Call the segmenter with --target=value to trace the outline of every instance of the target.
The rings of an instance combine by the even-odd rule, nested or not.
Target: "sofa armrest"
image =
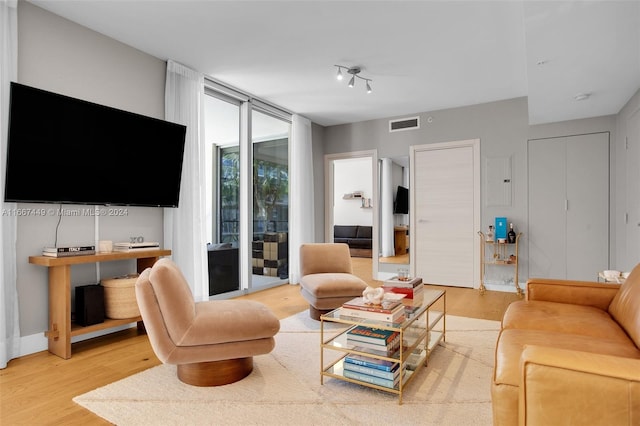
[[[532,300],[545,301],[592,306],[606,311],[609,305],[620,288],[619,284],[600,283],[596,282],[564,280],[554,279],[531,278],[527,281],[526,288],[526,300]]]
[[[535,346],[525,346],[520,362],[521,381],[519,389],[519,425],[555,424],[560,418],[566,424],[587,424],[591,425],[634,424],[640,419],[640,359],[627,358],[547,347]]]

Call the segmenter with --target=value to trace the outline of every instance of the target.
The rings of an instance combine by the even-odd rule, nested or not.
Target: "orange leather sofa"
[[[530,279],[527,283],[527,295],[525,300],[512,303],[505,312],[496,348],[493,381],[491,387],[494,425],[640,425],[640,263],[622,285],[591,282],[545,279]]]

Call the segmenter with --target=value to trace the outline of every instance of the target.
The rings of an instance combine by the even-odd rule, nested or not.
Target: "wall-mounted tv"
[[[396,198],[394,204],[394,214],[409,214],[409,192],[408,188],[401,186],[397,186]]]
[[[9,126],[4,200],[10,202],[21,202],[169,207],[178,207],[186,130],[185,126],[12,82],[10,96]]]

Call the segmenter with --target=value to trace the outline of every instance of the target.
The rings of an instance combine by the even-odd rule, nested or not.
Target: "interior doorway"
[[[356,226],[360,223],[347,223],[343,220],[359,221],[361,217],[363,226],[371,226],[371,253],[378,253],[378,228],[379,218],[377,206],[379,196],[377,183],[378,179],[377,150],[332,154],[325,155],[325,242],[334,242],[334,225],[349,225]],[[355,161],[360,164],[367,163],[366,172],[358,172],[348,167],[340,167],[340,163],[345,164],[350,161]],[[374,279],[377,279],[378,256],[372,255],[372,272]],[[366,191],[362,188],[366,186]]]

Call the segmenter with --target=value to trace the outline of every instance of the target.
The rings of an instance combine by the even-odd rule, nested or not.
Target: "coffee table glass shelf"
[[[399,323],[394,323],[344,316],[340,307],[321,316],[320,381],[324,385],[324,377],[331,377],[399,395],[399,404],[402,404],[402,395],[404,389],[416,375],[417,369],[421,366],[427,366],[429,357],[434,349],[441,341],[445,341],[446,327],[446,290],[425,289],[422,305],[411,313],[407,313],[403,322]],[[344,359],[348,354],[357,354],[381,360],[385,360],[400,364],[401,372],[401,378],[396,386],[392,388],[378,385],[346,377],[343,373]],[[372,353],[363,348],[356,350],[354,345],[347,342],[347,332],[357,326],[364,326],[373,329],[399,331],[401,344],[399,350],[388,356],[384,356]],[[332,335],[325,339],[325,322],[346,324],[346,329],[335,334],[335,330],[329,331]],[[324,364],[325,350],[344,352],[337,359]]]

